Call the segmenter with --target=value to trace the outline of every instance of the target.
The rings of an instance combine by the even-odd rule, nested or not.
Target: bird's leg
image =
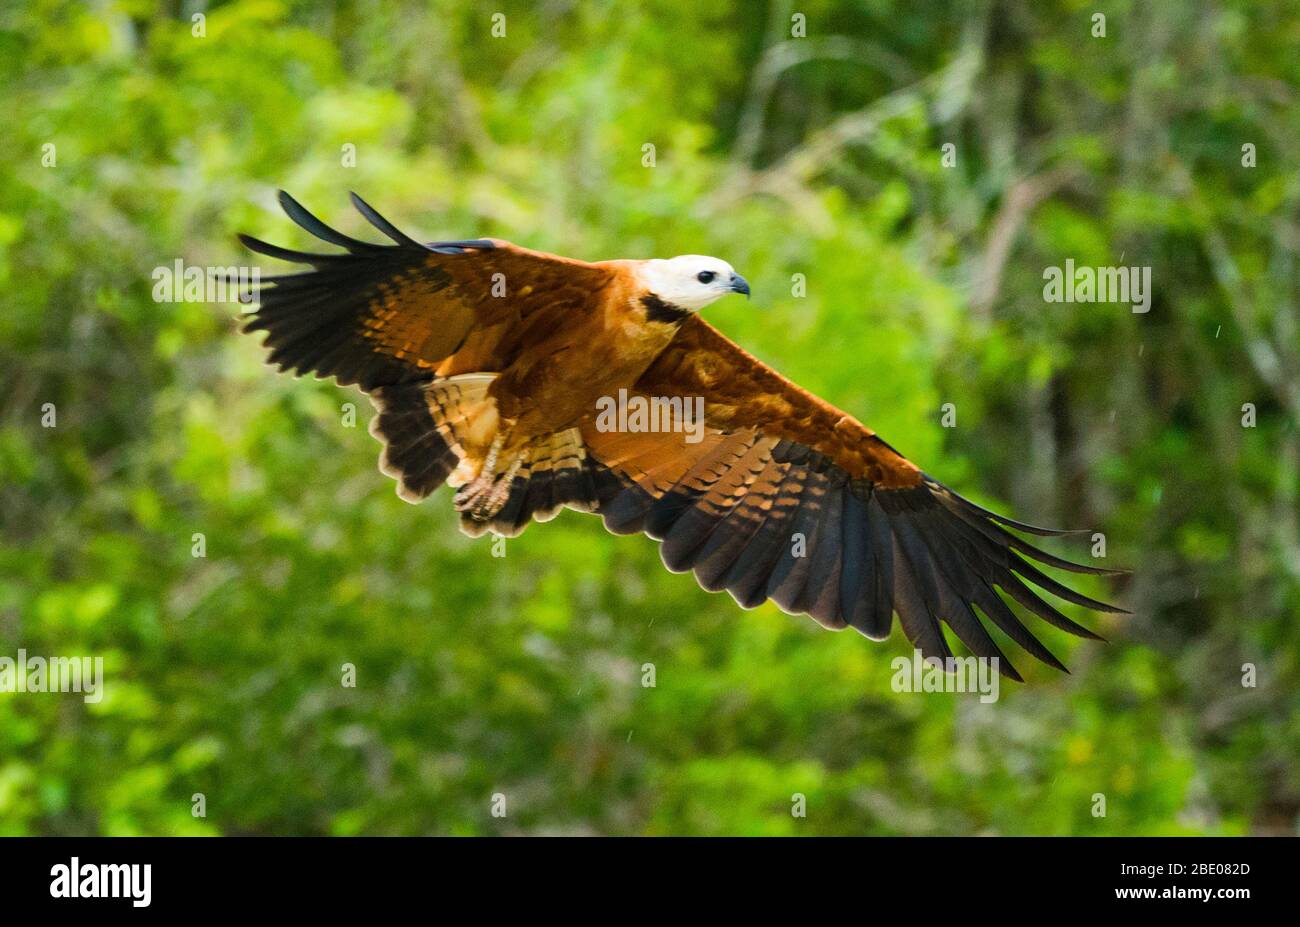
[[[514,478],[521,466],[523,459],[523,454],[516,456],[506,471],[495,483],[492,487],[485,502],[482,516],[475,512],[475,517],[486,519],[503,508],[509,496]]]
[[[480,478],[486,477],[490,480],[494,475],[495,467],[498,456],[503,443],[504,437],[502,433],[498,432],[491,445],[480,471]]]
[[[458,512],[467,513],[476,521],[485,521],[501,509],[508,497],[512,481],[522,462],[522,455],[517,455],[505,473],[500,475],[495,472],[498,459],[504,438],[502,434],[498,433],[489,449],[477,476],[458,490],[455,497],[455,507]]]
[[[495,480],[495,468],[497,459],[504,440],[503,434],[498,430],[476,476],[457,490],[454,502],[457,512],[469,511],[471,515],[477,518],[480,509],[490,493]]]

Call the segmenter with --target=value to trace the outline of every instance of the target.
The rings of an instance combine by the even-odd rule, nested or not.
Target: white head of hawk
[[[729,293],[740,293],[749,296],[749,285],[727,262],[715,257],[700,255],[683,255],[668,259],[656,259],[643,262],[637,269],[638,277],[648,291],[665,303],[686,310],[697,311]]]

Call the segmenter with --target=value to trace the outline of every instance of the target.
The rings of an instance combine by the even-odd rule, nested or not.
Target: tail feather
[[[398,481],[397,494],[406,501],[417,504],[455,476],[463,463],[472,465],[479,459],[470,432],[487,396],[487,388],[495,374],[471,374],[448,378],[411,382],[378,388],[369,395],[379,414],[371,421],[370,432],[385,445],[378,468]]]
[[[379,469],[397,481],[397,494],[407,502],[418,503],[445,484],[460,486],[477,476],[495,434],[495,406],[487,391],[497,374],[475,373],[379,387],[370,394],[378,414],[371,422],[370,431],[384,445]],[[523,448],[507,494],[499,508],[484,517],[465,510],[461,517],[461,530],[472,538],[490,532],[510,537],[519,535],[531,521],[550,521],[563,506],[593,512],[601,503],[599,468],[589,456],[580,431],[576,427],[540,438]]]
[[[508,537],[518,536],[531,521],[549,521],[564,507],[593,512],[599,506],[595,466],[588,454],[579,429],[574,428],[552,434],[529,445],[520,452],[523,456],[512,479],[508,495],[499,509],[485,518],[476,518],[468,512],[462,513],[461,531],[473,538],[489,532]]]

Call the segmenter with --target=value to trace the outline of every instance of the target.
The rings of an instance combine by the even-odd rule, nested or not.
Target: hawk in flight
[[[354,194],[351,202],[392,244],[371,244],[332,230],[283,191],[278,200],[291,220],[342,253],[303,253],[240,236],[258,254],[311,266],[307,272],[267,278],[245,331],[267,331],[265,345],[278,368],[360,386],[378,409],[370,429],[384,446],[379,468],[397,481],[400,498],[418,503],[445,483],[454,487],[462,531],[513,536],[564,507],[598,514],[614,534],[645,533],[660,542],[663,562],[671,572],[693,570],[701,587],[727,591],[746,609],[770,599],[787,612],[807,614],[828,629],[854,628],[875,641],[887,638],[895,612],[907,637],[926,657],[951,658],[942,622],[978,657],[996,658],[1003,674],[1020,679],[974,610],[1038,660],[1066,669],[1029,631],[996,590],[1052,625],[1081,637],[1098,638],[1042,598],[1038,590],[1097,611],[1124,611],[1073,591],[1042,572],[1032,561],[1077,573],[1119,572],[1075,564],[1038,549],[1007,529],[1043,536],[1065,534],[1020,523],[980,508],[926,474],[863,424],[778,374],[699,318],[699,310],[729,293],[749,294],[748,283],[723,260],[702,256],[589,263],[490,239],[419,243],[400,231]],[[610,427],[597,408],[612,396],[703,412],[699,429]]]

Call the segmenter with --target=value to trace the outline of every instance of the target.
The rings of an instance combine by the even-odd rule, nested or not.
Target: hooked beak
[[[733,272],[730,278],[730,289],[732,292],[742,294],[749,298],[750,294],[750,288],[748,282],[741,276]]]

